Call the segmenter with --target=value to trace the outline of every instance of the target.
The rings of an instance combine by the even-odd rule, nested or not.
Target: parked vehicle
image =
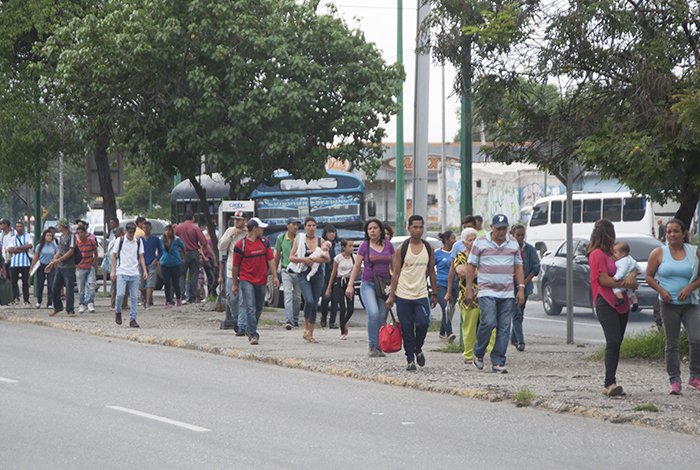
[[[554,252],[547,252],[541,260],[541,268],[538,284],[538,290],[541,294],[544,310],[547,315],[559,315],[566,304],[566,273],[567,251],[566,242],[562,242]],[[626,241],[630,246],[630,254],[639,264],[643,271],[636,276],[639,287],[636,292],[640,309],[653,309],[657,307],[658,301],[657,293],[646,283],[645,278],[646,265],[651,251],[663,244],[652,236],[641,234],[627,234],[619,233],[616,241]],[[575,307],[594,308],[590,283],[590,270],[586,253],[586,249],[589,242],[589,238],[577,237],[573,241],[574,252],[573,281],[575,286],[573,303]]]
[[[573,193],[573,236],[578,237],[588,237],[592,230],[595,222],[602,218],[607,219],[614,223],[617,231],[627,233],[637,233],[654,236],[654,212],[651,203],[647,197],[628,193]],[[527,240],[542,254],[556,249],[566,238],[566,195],[541,197],[534,206],[528,223],[527,234]]]

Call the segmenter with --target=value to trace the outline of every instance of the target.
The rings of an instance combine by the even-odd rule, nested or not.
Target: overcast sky
[[[343,17],[351,27],[357,26],[364,31],[367,40],[376,44],[383,54],[387,63],[395,63],[397,56],[397,0],[321,0],[322,5],[332,3],[336,6],[339,15]],[[406,79],[404,86],[404,141],[413,142],[414,111],[415,59],[415,40],[417,21],[417,7],[419,0],[403,0],[403,57]],[[441,66],[435,64],[431,58],[430,93],[429,137],[431,142],[440,142],[442,137],[442,110],[441,97],[442,89]],[[445,68],[446,98],[445,107],[446,141],[452,141],[458,130],[457,111],[460,100],[452,92],[455,73],[452,66],[448,65]],[[385,142],[396,142],[396,121],[393,117],[386,127],[387,135]]]

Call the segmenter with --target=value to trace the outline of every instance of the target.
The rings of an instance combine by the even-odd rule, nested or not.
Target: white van
[[[614,223],[617,232],[644,234],[655,236],[654,229],[654,214],[652,205],[647,196],[636,195],[622,192],[618,193],[573,193],[573,237],[589,237],[593,229],[594,223],[600,219],[607,219]],[[542,254],[559,246],[566,238],[566,195],[542,197],[535,204],[527,227],[527,240]]]

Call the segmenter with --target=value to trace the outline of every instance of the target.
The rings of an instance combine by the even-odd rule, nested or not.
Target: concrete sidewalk
[[[635,423],[700,436],[700,393],[685,384],[683,396],[669,396],[664,361],[622,361],[618,370],[618,382],[625,387],[626,396],[611,399],[602,395],[603,363],[590,358],[599,346],[587,344],[567,345],[558,339],[529,336],[525,353],[508,347],[508,375],[498,375],[490,372],[488,357],[484,372],[462,362],[462,354],[438,352],[445,345],[436,332],[429,332],[425,348],[426,366],[415,372],[405,372],[405,357],[402,352],[388,355],[384,358],[367,358],[367,336],[363,315],[359,314],[351,320],[349,340],[339,340],[339,330],[316,328],[317,345],[302,340],[302,329],[286,330],[282,327],[283,313],[277,309],[263,312],[259,326],[260,344],[252,347],[245,337],[235,337],[232,330],[219,330],[219,322],[225,314],[207,310],[208,305],[190,305],[166,310],[162,306],[139,310],[140,329],[128,328],[128,312],[124,312],[124,325],[116,325],[106,297],[97,297],[97,313],[68,318],[62,313],[51,319],[48,310],[10,306],[0,307],[0,319],[53,327],[71,331],[146,343],[185,348],[241,359],[258,361],[345,377],[487,400],[511,402],[518,406],[533,406],[556,412],[567,412],[594,417],[616,423]],[[535,397],[525,403],[515,400],[516,393],[524,389],[531,391]],[[637,406],[654,404],[659,412],[635,411]],[[683,365],[683,378],[687,382],[687,365]]]

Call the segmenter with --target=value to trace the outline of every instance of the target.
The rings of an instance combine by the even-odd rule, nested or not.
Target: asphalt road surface
[[[0,448],[1,469],[219,468],[412,468],[535,468],[539,469],[610,468],[697,468],[698,438],[525,408],[519,409],[508,403],[491,403],[316,374],[184,350],[112,340],[34,326],[0,322],[0,424],[4,441]]]

